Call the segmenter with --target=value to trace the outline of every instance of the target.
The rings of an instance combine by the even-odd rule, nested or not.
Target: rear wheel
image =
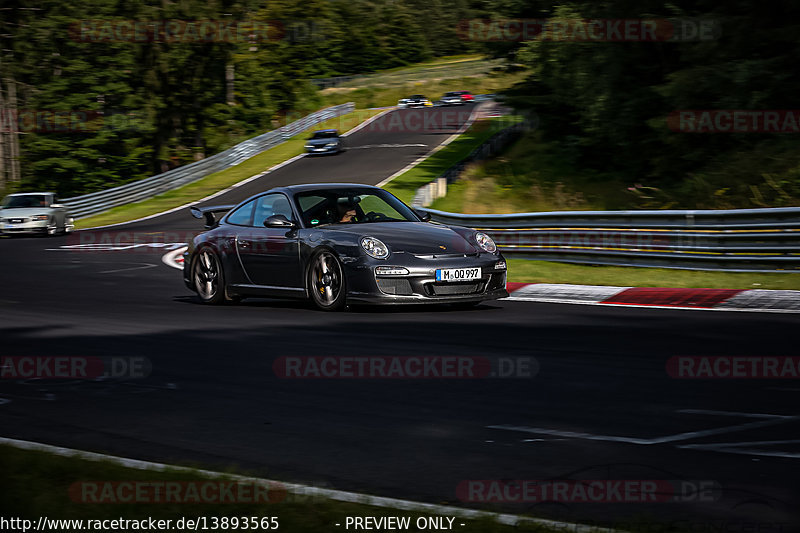
[[[197,253],[192,270],[192,277],[195,290],[203,303],[214,305],[220,304],[225,301],[224,292],[224,276],[220,261],[216,253],[209,248],[204,248]]]
[[[321,250],[312,257],[308,271],[307,285],[313,302],[318,308],[327,311],[335,311],[343,308],[346,300],[346,282],[341,262],[331,251]]]

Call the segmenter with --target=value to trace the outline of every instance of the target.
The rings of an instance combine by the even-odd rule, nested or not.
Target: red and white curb
[[[676,309],[729,311],[751,311],[800,313],[800,291],[790,290],[765,290],[761,289],[749,290],[690,288],[660,288],[574,285],[568,284],[549,284],[545,283],[529,284],[508,282],[507,287],[510,294],[507,300],[592,305],[612,305],[628,307],[646,307]]]
[[[183,269],[184,261],[183,254],[189,247],[184,246],[166,254],[162,256],[162,262],[166,265],[173,268],[181,270]]]

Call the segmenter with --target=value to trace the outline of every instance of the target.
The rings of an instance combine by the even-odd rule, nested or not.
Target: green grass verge
[[[238,165],[210,175],[200,180],[144,201],[117,207],[105,212],[76,220],[76,228],[80,229],[124,222],[159,213],[211,195],[249,177],[265,170],[303,152],[304,141],[310,131],[319,129],[334,128],[344,132],[352,128],[382,111],[358,109],[352,113],[328,120],[314,126],[308,130],[291,138],[285,142],[260,154],[246,160]]]
[[[289,494],[279,503],[124,503],[85,503],[81,501],[82,488],[75,483],[132,481],[147,482],[177,482],[205,481],[210,479],[199,474],[176,471],[159,472],[130,469],[107,462],[99,462],[70,457],[63,457],[36,451],[25,451],[7,446],[0,446],[0,469],[2,473],[3,489],[0,499],[0,516],[33,520],[34,526],[40,516],[55,519],[111,520],[116,519],[172,519],[186,518],[208,517],[207,525],[211,526],[211,517],[258,517],[278,517],[279,531],[297,533],[345,530],[346,517],[383,516],[397,516],[410,517],[413,525],[418,517],[431,516],[427,514],[339,502],[315,496],[300,496]],[[474,533],[503,532],[548,532],[556,530],[530,524],[523,524],[517,527],[503,526],[488,518],[476,520],[456,518],[453,528]],[[77,530],[74,526],[57,529],[66,532]],[[228,530],[242,531],[242,528],[227,527]],[[417,531],[413,526],[407,531]]]
[[[383,187],[410,205],[413,199],[417,189],[436,179],[443,172],[465,158],[476,148],[502,129],[521,119],[517,117],[508,116],[485,119],[477,121],[465,132],[448,145],[433,154],[428,158],[409,170],[395,178]]]
[[[775,289],[800,290],[800,273],[743,273],[649,268],[583,265],[534,260],[510,259],[508,263],[508,280],[512,282],[531,283],[560,283],[590,285],[628,286],[645,287],[711,288],[728,289]]]
[[[449,187],[447,197],[440,199],[431,207],[439,210],[467,213],[509,213],[569,210],[615,210],[636,208],[635,198],[627,190],[627,185],[614,176],[571,167],[559,153],[559,148],[553,143],[544,142],[537,131],[527,133],[497,156],[468,168],[458,182]]]

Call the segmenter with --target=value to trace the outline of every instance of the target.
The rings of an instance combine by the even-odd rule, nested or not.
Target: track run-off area
[[[304,302],[258,299],[221,307],[205,307],[183,284],[180,272],[161,261],[165,253],[203,228],[183,209],[137,222],[50,238],[0,239],[0,355],[7,358],[80,357],[119,361],[119,372],[103,379],[0,379],[0,436],[162,463],[202,465],[210,469],[237,467],[272,479],[404,499],[495,510],[561,520],[603,523],[613,527],[635,518],[676,525],[686,531],[794,531],[800,529],[798,470],[800,463],[800,378],[784,371],[780,376],[751,370],[765,361],[790,367],[800,345],[800,315],[788,314],[594,306],[507,300],[486,303],[468,311],[445,307],[354,308],[342,313],[320,313]],[[471,105],[461,109],[394,110],[348,136],[346,153],[325,157],[303,157],[207,201],[211,205],[235,203],[274,186],[319,182],[353,182],[377,184],[424,155],[457,132],[471,114]],[[606,484],[606,498],[590,502],[570,490],[549,498],[521,497],[513,482],[649,481],[657,489],[653,498],[620,497]],[[487,371],[468,375],[427,364],[435,357],[471,361]],[[363,357],[384,360],[382,371],[349,374]],[[306,363],[327,360],[353,363],[330,370],[336,377],[316,372]],[[392,364],[408,369],[408,357],[421,360],[421,375],[391,375]]]

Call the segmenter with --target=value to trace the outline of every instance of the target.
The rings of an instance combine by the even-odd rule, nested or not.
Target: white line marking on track
[[[800,453],[785,452],[765,450],[756,448],[743,448],[747,446],[765,446],[787,444],[795,444],[800,443],[800,440],[778,440],[774,441],[764,441],[742,442],[724,443],[702,444],[690,444],[677,446],[678,448],[689,449],[746,455],[752,455],[796,459],[800,459]]]
[[[711,429],[688,432],[653,438],[640,438],[624,436],[604,435],[559,430],[555,429],[508,425],[498,425],[486,426],[490,429],[513,431],[573,438],[587,440],[615,442],[642,445],[664,444],[723,434],[764,427],[800,419],[800,416],[769,415],[744,413],[734,413],[697,410],[678,411],[692,414],[719,414],[731,416],[739,416],[761,418],[762,420],[729,426],[725,426]]]
[[[418,144],[378,144],[357,146],[347,147],[347,150],[361,149],[384,148],[395,148],[418,147],[427,147],[427,144],[422,144],[416,143]]]
[[[126,467],[140,470],[159,471],[170,470],[189,473],[194,473],[213,478],[223,478],[246,482],[280,486],[293,494],[309,497],[314,496],[340,501],[384,508],[397,509],[473,519],[492,519],[499,523],[513,526],[524,523],[535,524],[574,533],[625,533],[625,531],[580,524],[506,514],[501,514],[471,509],[383,497],[271,480],[190,468],[108,455],[4,437],[0,437],[0,443],[19,449],[41,451],[65,457],[72,457],[86,460],[109,462]]]
[[[792,415],[780,415],[774,414],[754,413],[736,412],[698,409],[685,409],[681,410],[678,410],[679,413],[691,414],[708,415],[731,416],[757,418],[782,419],[793,419],[799,417]]]
[[[139,266],[113,270],[103,271],[99,272],[99,274],[108,274],[122,272],[140,270],[152,268],[156,267],[159,265],[148,263]]]

